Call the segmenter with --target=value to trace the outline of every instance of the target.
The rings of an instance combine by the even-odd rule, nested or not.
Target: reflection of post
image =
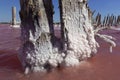
[[[12,25],[15,25],[16,23],[16,7],[12,7]]]

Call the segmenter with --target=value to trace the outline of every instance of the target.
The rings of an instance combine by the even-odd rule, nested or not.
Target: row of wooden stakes
[[[112,14],[113,15],[109,15],[109,14],[102,19],[102,17],[100,13],[98,13],[93,19],[92,21],[94,26],[96,27],[101,26],[101,27],[105,27],[118,26],[120,25],[120,15],[116,16]]]

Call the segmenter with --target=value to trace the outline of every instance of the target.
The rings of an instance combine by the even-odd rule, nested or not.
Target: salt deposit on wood
[[[12,7],[12,25],[16,25],[16,7]]]
[[[78,65],[81,60],[86,58],[91,57],[92,54],[96,53],[97,49],[96,51],[97,46],[97,42],[95,41],[94,34],[93,26],[92,26],[90,17],[91,17],[88,11],[89,11],[89,6],[88,8],[87,0],[60,0],[61,11],[62,15],[61,13],[62,31],[65,33],[62,33],[63,45],[63,47],[65,50],[67,46],[65,61],[64,61],[67,66],[71,66]]]
[[[88,10],[87,1],[83,0],[79,1],[80,0],[71,1],[67,0],[63,1],[60,1],[60,8],[63,16],[61,16],[62,24],[63,22],[62,28],[63,32],[62,35],[63,43],[62,52],[58,53],[58,49],[53,46],[51,42],[52,39],[50,38],[54,38],[49,34],[52,32],[50,32],[52,28],[50,27],[51,25],[50,23],[52,19],[51,19],[53,14],[52,12],[48,14],[47,12],[48,6],[50,6],[53,4],[47,4],[47,1],[35,0],[37,1],[31,0],[26,1],[20,0],[21,8],[20,14],[21,20],[21,37],[22,45],[20,51],[19,57],[23,66],[25,69],[25,73],[27,73],[30,71],[36,72],[39,71],[45,71],[50,68],[59,66],[59,64],[65,64],[63,65],[70,66],[79,65],[79,63],[82,59],[87,58],[91,56],[91,54],[96,53],[96,50],[97,44],[94,38],[94,34],[92,24],[91,26],[91,22],[88,16]],[[49,8],[49,10],[52,10],[52,8]],[[52,15],[51,16],[51,17],[48,16]]]
[[[44,65],[48,65],[49,60],[55,58],[53,59],[57,58],[53,56],[55,56],[58,54],[54,54],[53,50],[52,52],[52,45],[50,40],[51,40],[50,32],[49,27],[47,16],[45,9],[44,3],[48,2],[46,0],[43,4],[43,1],[39,0],[33,1],[35,0],[31,0],[23,1],[25,0],[20,0],[21,9],[20,13],[21,21],[21,38],[22,44],[20,52],[19,57],[21,61],[21,63],[22,63],[25,70],[25,73],[29,73],[27,72],[31,71],[35,72],[40,71],[45,71],[47,67]],[[46,6],[48,6],[47,4]],[[52,64],[52,61],[51,62]]]
[[[52,68],[57,67],[62,65],[67,66],[75,66],[80,64],[80,61],[90,57],[97,52],[97,50],[98,44],[95,39],[95,35],[98,35],[97,32],[100,30],[94,30],[94,28],[92,25],[92,13],[89,8],[87,2],[87,0],[59,0],[60,11],[61,17],[61,38],[58,42],[55,38],[53,24],[53,8],[52,1],[50,0],[20,0],[21,10],[20,9],[21,27],[21,39],[22,43],[18,57],[19,57],[24,69],[26,74],[30,72],[36,72],[40,71],[43,72],[51,69]],[[99,35],[101,37],[106,40],[106,37],[109,37],[111,40],[110,36],[105,36]],[[108,39],[107,41],[111,43],[113,47],[114,46],[116,45],[111,41]]]

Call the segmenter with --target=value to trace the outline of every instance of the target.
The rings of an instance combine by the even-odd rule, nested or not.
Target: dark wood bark
[[[52,37],[54,33],[53,30],[53,11],[52,2],[51,0],[20,0],[20,4],[21,8],[20,12],[21,24],[21,39],[22,43],[20,51],[19,57],[23,66],[25,70],[25,73],[28,73],[30,71],[43,71],[50,67],[48,66],[49,67],[44,66],[49,64],[47,63],[50,58],[50,54],[51,56],[53,53],[53,49],[51,41],[53,37]],[[49,1],[49,3],[47,2]]]

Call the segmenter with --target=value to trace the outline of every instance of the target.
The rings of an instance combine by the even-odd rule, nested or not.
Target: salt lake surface
[[[61,68],[50,71],[52,72],[46,73],[33,73],[28,75],[24,75],[22,68],[22,67],[17,56],[19,47],[20,45],[20,28],[14,28],[9,26],[11,25],[1,24],[0,25],[0,80],[120,80],[120,43],[120,31],[114,30],[109,30],[101,32],[102,33],[111,35],[115,37],[116,39],[117,47],[113,48],[113,53],[110,53],[109,50],[109,44],[106,43],[100,39],[96,39],[99,41],[101,48],[98,49],[98,53],[93,57],[85,61],[81,62],[81,64],[77,67]]]

